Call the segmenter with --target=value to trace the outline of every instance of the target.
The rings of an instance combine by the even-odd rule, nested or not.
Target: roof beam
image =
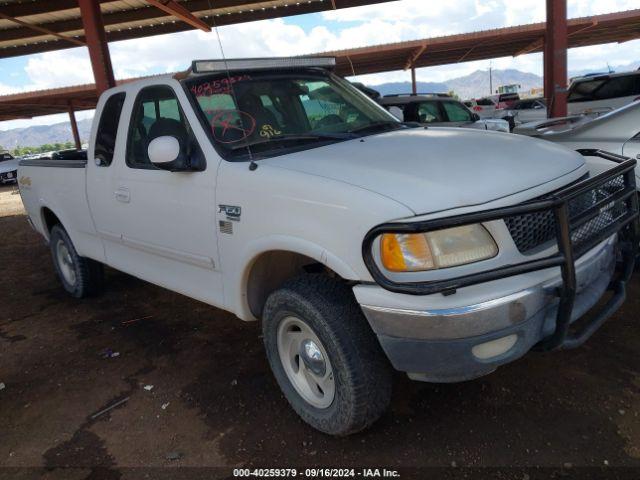
[[[466,51],[457,61],[457,63],[459,63],[463,61],[473,52],[476,47],[476,46],[480,46],[482,44],[475,44]]]
[[[524,48],[518,51],[514,54],[513,53],[513,57],[516,57],[521,55],[530,53],[534,51],[542,48],[544,44],[544,37],[541,37],[532,42]]]
[[[530,53],[537,50],[542,48],[544,44],[544,37],[540,37],[542,38],[537,39],[529,45],[523,49],[517,52],[513,56],[515,57],[524,54]],[[568,36],[570,37],[596,27],[598,24],[598,19],[593,19],[590,23],[574,30],[569,30]]]
[[[50,109],[65,111],[68,107],[68,103],[47,103],[49,104],[41,103],[34,103],[12,102],[2,103],[2,106],[9,106],[17,108]],[[75,109],[90,108],[95,108],[95,102],[86,102],[75,100],[73,102],[73,106]]]
[[[150,4],[163,11],[177,18],[195,28],[207,32],[211,32],[211,27],[202,20],[194,15],[188,9],[172,0],[145,0]]]
[[[78,46],[84,46],[85,43],[75,38],[65,36],[59,33],[38,25],[28,23],[16,18],[6,14],[0,11],[0,18],[10,21],[28,29],[42,33],[46,35],[51,35],[65,41],[70,42]]]
[[[427,48],[427,44],[425,42],[424,44],[414,51],[408,58],[404,68],[405,71],[411,68],[413,68],[414,64],[419,57],[425,52]]]
[[[631,35],[627,37],[623,38],[618,41],[618,43],[623,43],[634,40],[640,38],[640,31],[636,31],[638,32],[635,32]]]

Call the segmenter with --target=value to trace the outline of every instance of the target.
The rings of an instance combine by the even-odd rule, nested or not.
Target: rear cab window
[[[96,165],[107,167],[112,163],[115,148],[118,129],[122,110],[126,96],[125,92],[120,92],[112,95],[107,99],[103,107],[96,135],[94,154],[96,161]]]

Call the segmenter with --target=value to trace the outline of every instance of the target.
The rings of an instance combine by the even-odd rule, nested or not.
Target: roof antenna
[[[216,34],[223,61],[224,63],[228,81],[229,90],[235,104],[239,109],[239,104],[236,96],[235,89],[231,80],[230,72],[224,50],[219,29],[215,22],[215,17],[214,10],[211,4],[211,0],[208,1],[213,28]],[[250,159],[249,168],[250,171],[254,171],[258,168],[258,164],[254,160],[250,145],[248,143],[246,147]],[[243,115],[239,114],[240,121],[244,130],[245,128]]]

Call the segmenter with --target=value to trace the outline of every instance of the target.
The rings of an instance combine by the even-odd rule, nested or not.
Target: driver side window
[[[168,86],[153,86],[142,89],[137,96],[133,110],[127,144],[126,164],[131,168],[142,169],[157,169],[150,161],[148,155],[148,145],[152,140],[161,136],[173,136],[179,140],[181,151],[187,155],[191,155],[199,151],[196,140],[180,106],[174,91]]]

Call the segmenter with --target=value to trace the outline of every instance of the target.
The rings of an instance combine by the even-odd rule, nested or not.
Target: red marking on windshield
[[[251,80],[250,75],[241,75],[239,76],[227,77],[202,83],[198,85],[193,85],[190,89],[192,93],[198,97],[203,96],[211,96],[217,94],[231,93],[231,86],[236,83],[243,81]]]
[[[255,131],[256,125],[256,120],[248,113],[238,110],[227,110],[218,112],[206,111],[207,115],[213,115],[210,121],[210,123],[214,137],[219,143],[233,143],[241,141],[247,138]]]

